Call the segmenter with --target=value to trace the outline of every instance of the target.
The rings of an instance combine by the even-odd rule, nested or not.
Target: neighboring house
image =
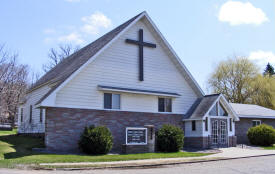
[[[262,124],[266,124],[275,127],[275,110],[256,105],[248,104],[244,104],[230,103],[230,104],[237,114],[240,119],[240,121],[236,123],[236,135],[238,138],[237,142],[239,143],[237,144],[249,144],[249,141],[247,137],[247,132],[250,127],[256,126]]]
[[[143,151],[148,143],[152,143],[153,135],[153,128],[158,129],[164,124],[171,124],[181,127],[185,133],[185,146],[198,147],[236,146],[235,121],[239,120],[236,114],[223,96],[218,94],[204,96],[203,92],[195,80],[147,14],[143,12],[124,23],[67,58],[43,76],[28,92],[26,100],[19,108],[20,118],[18,119],[19,133],[45,133],[45,147],[54,150],[76,150],[78,146],[78,140],[85,126],[94,125],[105,125],[111,130],[114,140],[113,150],[121,152],[124,147],[137,147],[137,152]]]

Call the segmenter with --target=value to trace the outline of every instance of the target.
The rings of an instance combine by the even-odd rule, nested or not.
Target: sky
[[[224,0],[150,0],[133,0],[129,1],[123,0],[49,0],[45,1],[39,0],[1,0],[0,5],[0,44],[4,44],[9,51],[19,53],[18,62],[25,64],[29,64],[34,71],[42,73],[42,64],[47,63],[49,49],[58,47],[58,45],[68,43],[74,46],[78,46],[82,47],[93,41],[105,33],[141,12],[146,11],[169,43],[205,92],[207,93],[207,80],[217,64],[221,61],[233,56],[246,56],[257,64],[263,70],[268,62],[275,66],[275,0],[254,0],[248,1],[236,0],[232,1]]]

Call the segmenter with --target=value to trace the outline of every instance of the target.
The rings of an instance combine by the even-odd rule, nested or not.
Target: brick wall
[[[262,124],[265,124],[273,126],[275,129],[275,119],[264,119],[248,118],[240,118],[240,121],[236,122],[235,126],[235,130],[237,138],[237,144],[249,144],[249,141],[247,137],[247,132],[250,127],[252,127],[252,120],[261,120]]]
[[[125,140],[126,132],[125,134],[126,127],[142,127],[145,125],[154,125],[157,130],[164,124],[171,124],[176,125],[182,128],[183,126],[182,118],[183,116],[179,114],[171,114],[149,113],[136,112],[116,111],[101,110],[81,109],[59,108],[47,108],[46,111],[45,140],[45,144],[47,148],[51,150],[74,151],[78,150],[78,141],[81,134],[85,126],[94,125],[104,125],[108,127],[111,131],[114,139],[113,151],[122,152],[122,145],[125,144]]]

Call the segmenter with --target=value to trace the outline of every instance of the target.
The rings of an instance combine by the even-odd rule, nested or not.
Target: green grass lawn
[[[261,147],[264,148],[266,150],[275,150],[275,144],[272,146],[265,146]]]
[[[13,168],[19,165],[30,164],[48,163],[63,162],[93,162],[116,161],[134,160],[143,159],[166,158],[189,157],[204,156],[210,154],[201,153],[187,152],[165,153],[150,153],[138,154],[116,155],[100,155],[96,156],[82,155],[69,155],[49,154],[41,153],[32,151],[32,148],[37,147],[43,147],[43,140],[38,138],[31,137],[25,136],[20,136],[16,135],[16,130],[11,131],[0,131],[0,167],[4,167]]]

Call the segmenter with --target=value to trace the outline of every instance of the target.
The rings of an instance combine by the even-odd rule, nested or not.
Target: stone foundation
[[[208,137],[185,137],[184,140],[184,147],[193,148],[209,148],[209,142]]]
[[[124,145],[126,142],[126,127],[143,127],[146,125],[153,125],[155,129],[159,129],[163,124],[172,124],[178,126],[182,128],[184,123],[182,121],[183,115],[179,114],[170,114],[152,113],[132,112],[120,111],[102,110],[82,109],[60,108],[46,108],[45,138],[45,143],[46,147],[50,150],[67,151],[78,151],[78,141],[82,132],[83,132],[85,126],[96,125],[103,125],[109,128],[112,133],[113,138],[114,142],[112,152],[118,152],[135,153],[138,151],[149,151],[141,145],[130,146],[126,151]]]
[[[229,147],[236,147],[237,143],[237,137],[235,136],[230,136],[229,139]]]
[[[193,148],[200,148],[204,149],[207,148],[211,148],[211,144],[210,137],[185,137],[184,142],[184,147]],[[235,136],[229,136],[228,139],[228,145],[226,146],[231,147],[236,147],[237,143],[237,137]],[[218,147],[220,146],[216,146],[214,147]]]
[[[19,137],[20,135],[24,136],[27,136],[40,138],[44,138],[45,136],[45,134],[43,133],[18,133]]]

